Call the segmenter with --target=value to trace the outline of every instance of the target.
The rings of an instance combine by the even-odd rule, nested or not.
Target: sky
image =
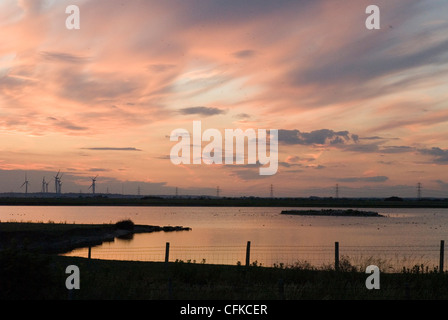
[[[90,192],[91,177],[97,176],[96,192],[137,194],[175,194],[215,195],[219,185],[221,196],[269,196],[271,184],[277,197],[333,196],[338,183],[340,197],[364,196],[379,197],[393,196],[412,197],[417,196],[417,183],[421,182],[423,196],[448,197],[448,15],[448,1],[395,0],[391,1],[325,0],[163,0],[0,0],[0,192],[24,192],[25,174],[29,182],[29,192],[40,192],[43,178],[50,182],[59,170],[63,173],[63,192]],[[193,121],[201,121],[203,129],[278,129],[278,172],[274,175],[261,177],[257,165],[217,164],[175,165],[170,160],[170,151],[177,142],[170,141],[170,132],[181,127],[192,132]],[[380,29],[366,29],[366,6],[376,4],[380,10]],[[74,4],[80,8],[80,29],[66,29],[66,7]],[[48,191],[55,192],[52,181]]]

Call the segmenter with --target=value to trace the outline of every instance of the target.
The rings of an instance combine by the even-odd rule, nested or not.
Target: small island
[[[280,214],[296,215],[307,216],[339,216],[360,217],[386,217],[377,212],[369,211],[364,211],[352,209],[323,209],[319,210],[283,210]]]

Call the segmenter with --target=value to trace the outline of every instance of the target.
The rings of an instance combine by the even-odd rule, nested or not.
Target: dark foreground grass
[[[63,300],[67,299],[82,300],[163,300],[167,299],[178,300],[280,300],[284,299],[289,300],[307,299],[316,300],[378,299],[395,300],[404,299],[431,300],[448,298],[448,274],[403,272],[398,274],[381,274],[380,280],[381,286],[379,290],[369,290],[364,286],[367,275],[361,272],[337,272],[333,270],[313,270],[289,268],[277,268],[211,265],[176,262],[171,263],[124,261],[99,260],[32,253],[21,251],[5,250],[0,253],[0,299],[5,300],[30,299],[38,300],[45,299]],[[77,265],[80,271],[80,289],[69,292],[66,288],[65,283],[68,276],[65,272],[68,265]]]

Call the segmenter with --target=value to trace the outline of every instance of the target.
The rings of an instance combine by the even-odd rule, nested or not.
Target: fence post
[[[440,245],[440,254],[439,271],[441,273],[443,273],[444,265],[444,240],[441,240]]]
[[[250,248],[251,242],[249,241],[247,242],[246,255],[246,266],[248,267],[250,264]]]
[[[339,271],[339,242],[335,242],[335,270],[338,271]]]
[[[91,257],[91,248],[89,245],[88,250],[88,258],[90,261]]]
[[[168,242],[166,242],[166,246],[165,257],[165,263],[166,265],[169,261],[169,253],[170,243]]]

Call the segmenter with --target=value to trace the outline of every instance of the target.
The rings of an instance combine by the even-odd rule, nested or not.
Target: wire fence
[[[252,246],[249,241],[245,246],[173,246],[168,243],[164,246],[132,247],[95,247],[76,250],[65,255],[85,257],[96,259],[113,260],[196,263],[232,265],[250,265],[272,267],[319,268],[352,268],[364,269],[369,265],[375,265],[385,272],[395,272],[418,267],[427,271],[442,270],[447,263],[444,253],[444,241],[442,240],[439,245],[399,246],[339,246],[338,241],[334,245],[320,246]]]

